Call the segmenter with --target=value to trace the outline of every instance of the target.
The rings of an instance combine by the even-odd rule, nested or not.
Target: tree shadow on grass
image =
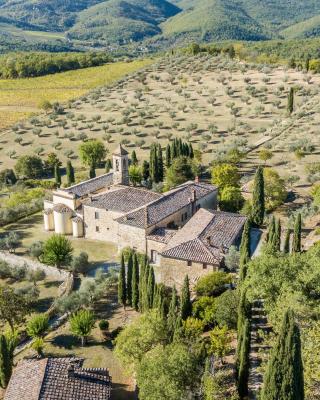
[[[37,312],[40,313],[46,312],[50,307],[52,304],[54,300],[54,298],[52,297],[45,297],[47,298],[38,299],[34,307]]]
[[[112,394],[111,396],[112,400],[135,400],[138,398],[136,392],[128,390],[128,386],[123,384],[113,382],[112,385]]]
[[[79,347],[78,346],[80,342],[76,337],[70,334],[62,334],[53,338],[51,342],[52,344],[53,345],[57,347],[62,348],[69,350],[71,350],[75,347]]]

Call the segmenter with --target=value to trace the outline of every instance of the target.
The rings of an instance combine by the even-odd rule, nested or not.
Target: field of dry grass
[[[11,80],[0,79],[0,130],[8,127],[20,120],[40,111],[38,106],[41,101],[46,100],[53,102],[64,102],[78,97],[82,95],[92,88],[109,84],[125,76],[150,63],[150,60],[138,60],[131,62],[118,62],[97,67],[88,68],[60,73],[41,77]]]

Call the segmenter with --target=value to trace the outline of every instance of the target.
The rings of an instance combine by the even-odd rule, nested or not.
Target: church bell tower
[[[113,153],[113,183],[116,184],[129,185],[128,159],[128,153],[120,144]]]

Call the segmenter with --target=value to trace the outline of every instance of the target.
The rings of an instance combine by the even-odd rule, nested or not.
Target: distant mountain
[[[111,45],[125,44],[131,42],[142,42],[146,40],[154,42],[173,43],[180,41],[201,40],[205,41],[230,39],[249,40],[257,40],[289,38],[306,38],[320,35],[320,1],[315,0],[239,0],[79,0],[0,0],[0,31],[8,35],[12,33],[12,27],[28,30],[52,32],[62,32],[67,40]]]

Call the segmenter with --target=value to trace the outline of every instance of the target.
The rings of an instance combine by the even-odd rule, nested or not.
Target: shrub
[[[109,322],[106,320],[102,320],[99,322],[99,326],[100,330],[104,331],[107,330],[108,330],[109,326]]]
[[[237,314],[239,299],[238,292],[235,290],[228,290],[215,299],[216,301],[215,305],[216,307],[215,318],[215,322],[221,327],[226,326],[230,329],[235,329],[237,325]]]
[[[232,283],[232,278],[230,274],[224,272],[218,271],[217,272],[213,272],[199,279],[195,287],[197,295],[204,296],[217,296],[224,292],[227,288],[228,284]]]
[[[49,319],[47,315],[45,314],[40,314],[35,316],[31,319],[29,321],[27,324],[27,329],[26,327],[27,334],[33,338],[42,337],[46,330],[48,329],[49,325]]]

